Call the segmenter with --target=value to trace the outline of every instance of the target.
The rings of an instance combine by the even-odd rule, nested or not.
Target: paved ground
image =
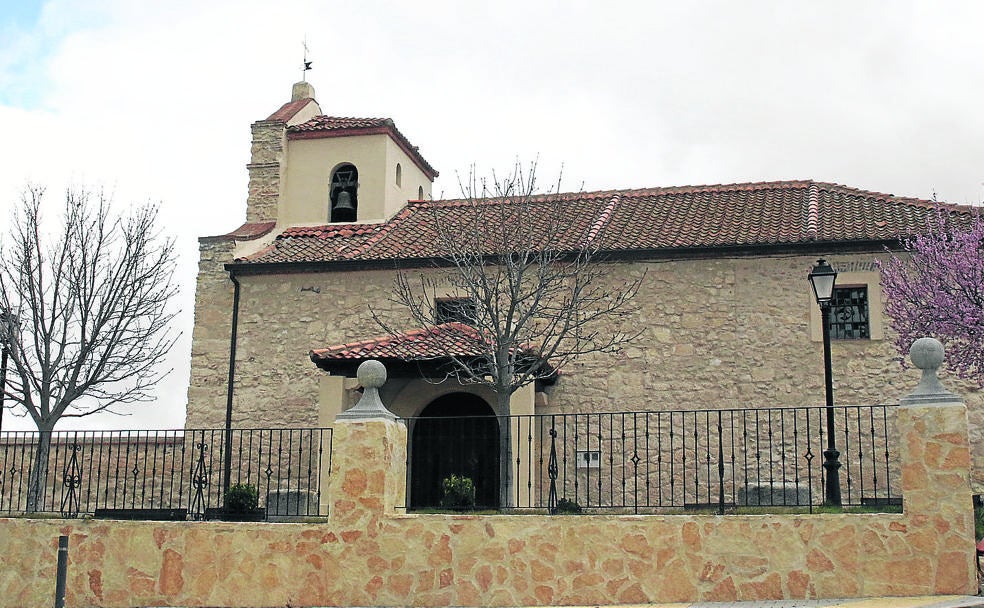
[[[971,608],[984,607],[984,596],[928,596],[926,597],[895,597],[856,599],[751,601],[743,602],[710,602],[632,605],[614,606],[610,608]],[[597,606],[565,607],[566,608],[598,608]]]
[[[788,600],[749,602],[707,602],[675,604],[653,604],[642,606],[623,606],[618,608],[959,608],[984,607],[984,597],[976,596],[933,596],[929,597],[907,597],[852,599],[807,600]]]

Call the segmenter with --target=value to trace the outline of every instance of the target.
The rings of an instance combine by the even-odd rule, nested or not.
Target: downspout
[[[230,269],[229,274],[230,279],[234,285],[234,293],[230,345],[225,428],[224,454],[223,497],[223,507],[226,507],[226,497],[230,487],[231,473],[232,443],[232,417],[236,356],[238,325],[238,318],[240,299],[241,285],[235,274],[234,270]]]

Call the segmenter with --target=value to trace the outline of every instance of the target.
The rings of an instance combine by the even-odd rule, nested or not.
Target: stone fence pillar
[[[333,426],[332,473],[329,484],[330,516],[332,523],[337,524],[343,535],[371,533],[377,528],[380,514],[395,512],[396,507],[405,505],[406,486],[407,434],[406,426],[391,412],[386,409],[379,398],[378,389],[386,382],[386,370],[382,363],[370,359],[359,366],[357,376],[365,392],[356,406],[338,415]]]
[[[958,396],[946,390],[939,382],[937,371],[943,361],[943,346],[932,338],[921,338],[909,349],[913,364],[922,371],[922,379],[913,393],[901,399],[898,415],[904,508],[908,521],[906,546],[890,548],[898,555],[886,562],[886,568],[907,573],[906,579],[924,588],[926,594],[976,594],[977,590],[974,560],[975,542],[970,476],[971,465],[966,406]]]

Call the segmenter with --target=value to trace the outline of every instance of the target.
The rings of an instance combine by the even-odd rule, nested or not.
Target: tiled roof
[[[481,356],[489,351],[478,330],[462,323],[451,322],[435,326],[411,330],[397,335],[388,335],[310,351],[310,358],[317,366],[328,371],[353,370],[356,364],[368,359],[374,359],[386,362],[413,363],[419,373],[421,365],[442,366],[447,364],[451,356],[465,360]],[[524,345],[519,348],[521,356],[528,357],[527,362],[542,366],[541,371],[554,373],[531,346]]]
[[[404,361],[415,361],[445,358],[450,355],[461,357],[471,357],[483,353],[482,340],[478,332],[472,327],[459,323],[446,323],[435,327],[416,329],[394,336],[388,335],[352,343],[344,344],[311,351],[310,357],[314,362],[335,360],[392,359]]]
[[[587,241],[609,253],[679,251],[724,248],[744,248],[839,243],[890,241],[909,233],[924,231],[937,203],[812,181],[771,182],[558,194],[534,197],[527,221],[534,221],[533,230],[548,230],[551,217],[564,219],[558,245],[573,249]],[[267,249],[239,262],[246,264],[279,263],[382,262],[416,258],[440,258],[443,253],[435,226],[474,227],[475,213],[513,213],[515,206],[509,207],[494,198],[481,200],[411,201],[389,221],[373,224],[348,224],[286,229]],[[942,205],[954,213],[969,216],[971,207]]]
[[[288,130],[292,132],[309,131],[323,131],[385,127],[395,128],[394,122],[388,118],[362,118],[346,117],[316,116],[304,123],[292,126]]]
[[[301,99],[285,103],[284,105],[266,119],[268,121],[277,121],[286,123],[292,118],[309,103],[313,101],[310,97]]]
[[[253,240],[269,233],[276,226],[276,222],[270,221],[268,222],[248,222],[231,232],[223,235],[203,237],[206,240],[214,240],[218,241],[225,240]]]
[[[405,136],[397,129],[393,120],[389,118],[364,118],[321,116],[315,116],[307,121],[287,128],[288,139],[298,139],[330,137],[384,133],[389,135],[417,165],[420,169],[432,179],[440,174],[422,157],[417,146],[413,146]]]

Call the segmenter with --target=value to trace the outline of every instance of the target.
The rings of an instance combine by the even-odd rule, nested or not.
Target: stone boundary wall
[[[384,420],[336,422],[331,488],[331,516],[326,523],[254,524],[191,522],[175,523],[0,519],[0,533],[5,540],[0,575],[0,606],[48,606],[54,593],[57,536],[70,535],[67,602],[73,606],[171,605],[175,606],[448,605],[550,605],[819,598],[976,593],[973,521],[969,481],[970,456],[965,406],[958,401],[942,404],[901,406],[898,427],[902,449],[904,514],[708,516],[463,516],[398,514],[394,507],[403,503],[405,488],[406,428],[400,423]]]

